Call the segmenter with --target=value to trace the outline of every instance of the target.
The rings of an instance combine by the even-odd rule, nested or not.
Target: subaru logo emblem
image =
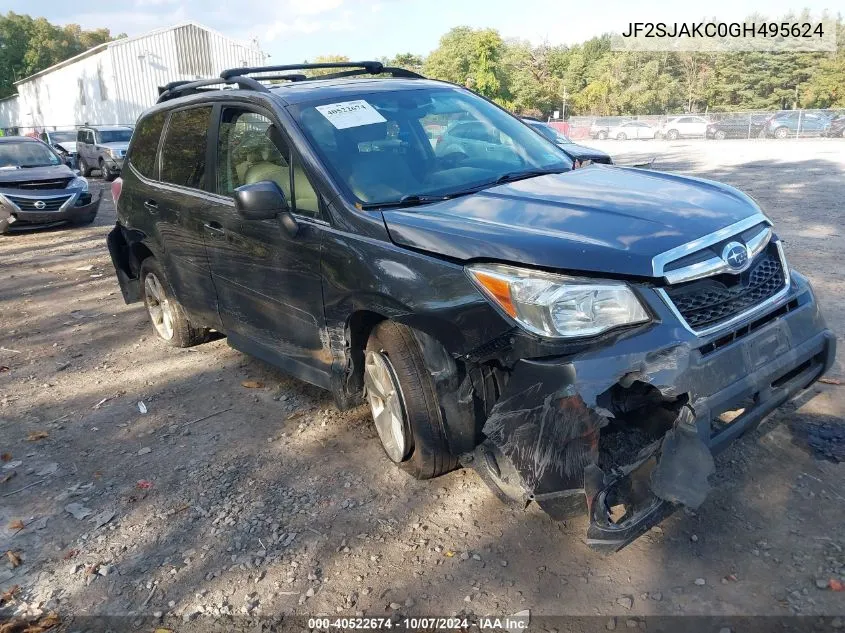
[[[742,271],[748,262],[748,251],[745,245],[735,241],[732,241],[725,246],[722,252],[722,259],[730,268],[736,271]]]
[[[42,200],[38,200],[34,202],[34,207],[39,210],[41,210],[45,208],[46,207],[46,203]]]

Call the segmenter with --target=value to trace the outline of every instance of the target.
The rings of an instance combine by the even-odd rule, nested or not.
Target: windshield
[[[107,143],[129,142],[131,137],[132,131],[130,130],[102,130],[98,132],[99,138],[99,142],[104,144]]]
[[[76,142],[77,138],[77,133],[74,131],[55,131],[53,132],[49,132],[49,137],[53,143],[72,142]]]
[[[416,204],[433,199],[465,194],[481,188],[546,172],[569,171],[573,164],[562,151],[533,132],[519,121],[480,97],[458,89],[419,89],[346,95],[341,103],[339,98],[290,108],[308,138],[337,180],[360,202],[370,206],[395,204],[413,198]]]
[[[566,136],[551,126],[540,122],[530,122],[529,125],[547,139],[555,143],[571,143],[572,141]]]
[[[41,142],[31,141],[23,141],[19,142],[8,142],[0,143],[0,169],[10,169],[58,165],[62,163],[59,157]]]

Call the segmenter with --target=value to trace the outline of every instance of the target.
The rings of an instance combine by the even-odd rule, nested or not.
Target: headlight
[[[110,157],[114,159],[115,155],[114,151],[110,148],[104,148],[104,152]]]
[[[81,188],[82,191],[88,191],[89,187],[89,184],[87,179],[83,177],[77,177],[68,182],[67,188]]]
[[[623,282],[609,281],[595,281],[497,264],[479,264],[466,267],[469,276],[487,296],[527,331],[546,337],[561,338],[585,337],[598,334],[619,326],[647,322],[650,317],[630,287]]]

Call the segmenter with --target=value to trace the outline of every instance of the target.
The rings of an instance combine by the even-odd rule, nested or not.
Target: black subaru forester
[[[613,551],[627,544],[682,503],[695,508],[706,499],[714,454],[821,376],[834,360],[835,346],[806,278],[788,268],[780,240],[758,205],[742,192],[715,182],[632,168],[595,165],[575,171],[563,151],[498,106],[461,87],[372,62],[232,69],[214,79],[168,85],[135,129],[121,179],[113,187],[119,222],[107,239],[125,301],[144,301],[158,337],[175,347],[202,343],[212,329],[227,335],[229,344],[332,392],[342,409],[367,401],[387,457],[416,478],[432,478],[462,465],[473,468],[503,501],[524,505],[533,501],[557,520],[586,509],[590,518],[587,540],[594,547]],[[307,76],[317,66],[330,74]]]

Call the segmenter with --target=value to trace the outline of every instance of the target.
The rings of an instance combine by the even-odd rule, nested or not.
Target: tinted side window
[[[206,165],[206,153],[208,128],[210,123],[211,106],[173,112],[170,117],[161,154],[160,175],[161,180],[174,184],[194,188],[203,188]]]
[[[282,135],[270,119],[260,114],[235,108],[224,108],[218,137],[217,158],[217,192],[223,195],[232,196],[235,189],[243,185],[269,180],[279,185],[294,212],[314,217],[319,216],[319,206],[317,194],[310,183],[300,161],[294,157],[291,163],[291,153]]]
[[[133,167],[146,177],[156,179],[158,175],[155,169],[156,157],[159,141],[167,112],[158,112],[143,119],[139,122],[133,134],[128,152],[127,159]]]

